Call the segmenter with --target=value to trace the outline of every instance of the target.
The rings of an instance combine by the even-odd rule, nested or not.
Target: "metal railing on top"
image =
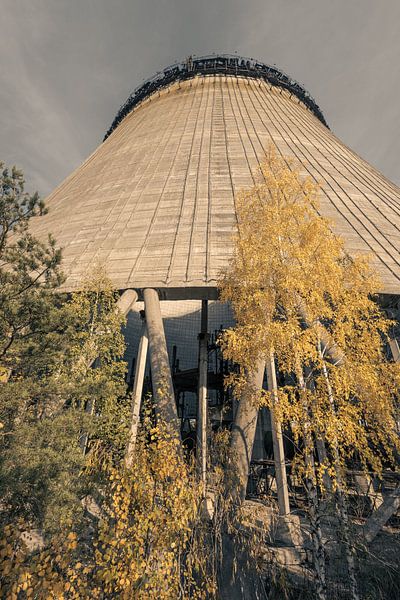
[[[297,82],[282,71],[273,66],[268,65],[254,59],[227,54],[196,57],[189,56],[186,60],[174,64],[157,73],[136,88],[120,108],[105,136],[104,141],[110,135],[127,115],[141,102],[155,92],[177,81],[182,81],[193,78],[197,75],[205,75],[222,74],[239,76],[256,79],[262,79],[273,85],[287,90],[297,97],[324,125],[328,127],[322,112],[310,94]]]

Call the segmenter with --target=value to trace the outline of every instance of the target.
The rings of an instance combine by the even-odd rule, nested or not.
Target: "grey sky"
[[[36,189],[45,196],[98,145],[119,107],[133,88],[146,78],[175,60],[193,53],[235,52],[277,65],[303,84],[316,99],[334,133],[396,183],[400,184],[400,121],[399,116],[400,0],[38,0],[0,0],[0,160],[23,167],[30,190]]]

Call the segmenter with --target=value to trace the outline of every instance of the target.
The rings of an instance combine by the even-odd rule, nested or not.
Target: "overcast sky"
[[[278,66],[304,85],[320,105],[333,132],[352,148],[396,183],[400,184],[400,72],[400,0],[0,0],[0,159],[10,165],[15,163],[24,170],[29,191],[36,189],[45,196],[99,144],[119,107],[133,89],[143,80],[176,60],[192,54],[227,52],[253,57]]]

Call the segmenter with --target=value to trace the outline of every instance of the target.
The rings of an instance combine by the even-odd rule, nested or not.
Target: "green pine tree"
[[[52,237],[45,242],[35,239],[29,232],[30,218],[39,218],[47,210],[37,194],[31,195],[25,193],[22,173],[16,169],[5,169],[1,164],[0,189],[0,400],[0,498],[3,522],[15,522],[19,517],[31,526],[50,533],[58,530],[61,522],[69,518],[79,522],[83,514],[82,499],[95,489],[93,474],[86,474],[83,447],[89,434],[89,446],[100,444],[117,457],[123,454],[129,409],[124,378],[126,366],[122,360],[124,344],[121,328],[124,318],[115,308],[116,296],[100,266],[91,274],[80,291],[70,295],[60,293],[59,287],[63,280],[61,269],[61,253]]]

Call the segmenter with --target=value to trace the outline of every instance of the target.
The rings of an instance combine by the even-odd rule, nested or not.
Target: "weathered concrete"
[[[138,299],[138,293],[133,289],[126,289],[119,298],[117,302],[117,307],[125,317],[132,308]]]
[[[138,428],[140,419],[140,412],[146,363],[148,346],[148,339],[146,322],[143,316],[142,330],[135,367],[134,381],[132,393],[132,404],[131,423],[128,443],[125,458],[125,464],[127,468],[131,468],[133,460]]]
[[[400,351],[399,344],[397,340],[398,339],[391,339],[389,342],[390,347],[394,361],[396,362],[400,362]]]
[[[180,440],[180,425],[177,412],[165,336],[161,314],[159,297],[157,291],[153,289],[145,289],[143,293],[144,297],[146,319],[149,344],[149,349],[153,390],[153,397],[155,401],[156,412],[163,422],[169,425],[171,431],[176,438]]]
[[[400,484],[396,489],[385,497],[382,503],[373,513],[365,524],[363,532],[366,543],[371,543],[372,541],[387,522],[400,508]]]
[[[145,100],[130,113],[104,143],[47,198],[49,214],[31,220],[31,232],[44,238],[50,231],[63,249],[66,278],[64,289],[70,290],[79,285],[88,268],[97,262],[105,263],[109,276],[117,289],[152,287],[160,290],[160,298],[168,298],[170,293],[176,298],[204,298],[205,288],[214,295],[220,268],[227,265],[233,249],[232,234],[236,227],[235,196],[242,188],[253,185],[255,171],[271,144],[281,153],[300,163],[302,172],[321,183],[320,212],[335,222],[335,230],[342,235],[350,254],[369,253],[382,281],[382,291],[395,294],[400,293],[400,190],[343,144],[294,96],[261,80],[230,76],[213,75],[176,83]]]

